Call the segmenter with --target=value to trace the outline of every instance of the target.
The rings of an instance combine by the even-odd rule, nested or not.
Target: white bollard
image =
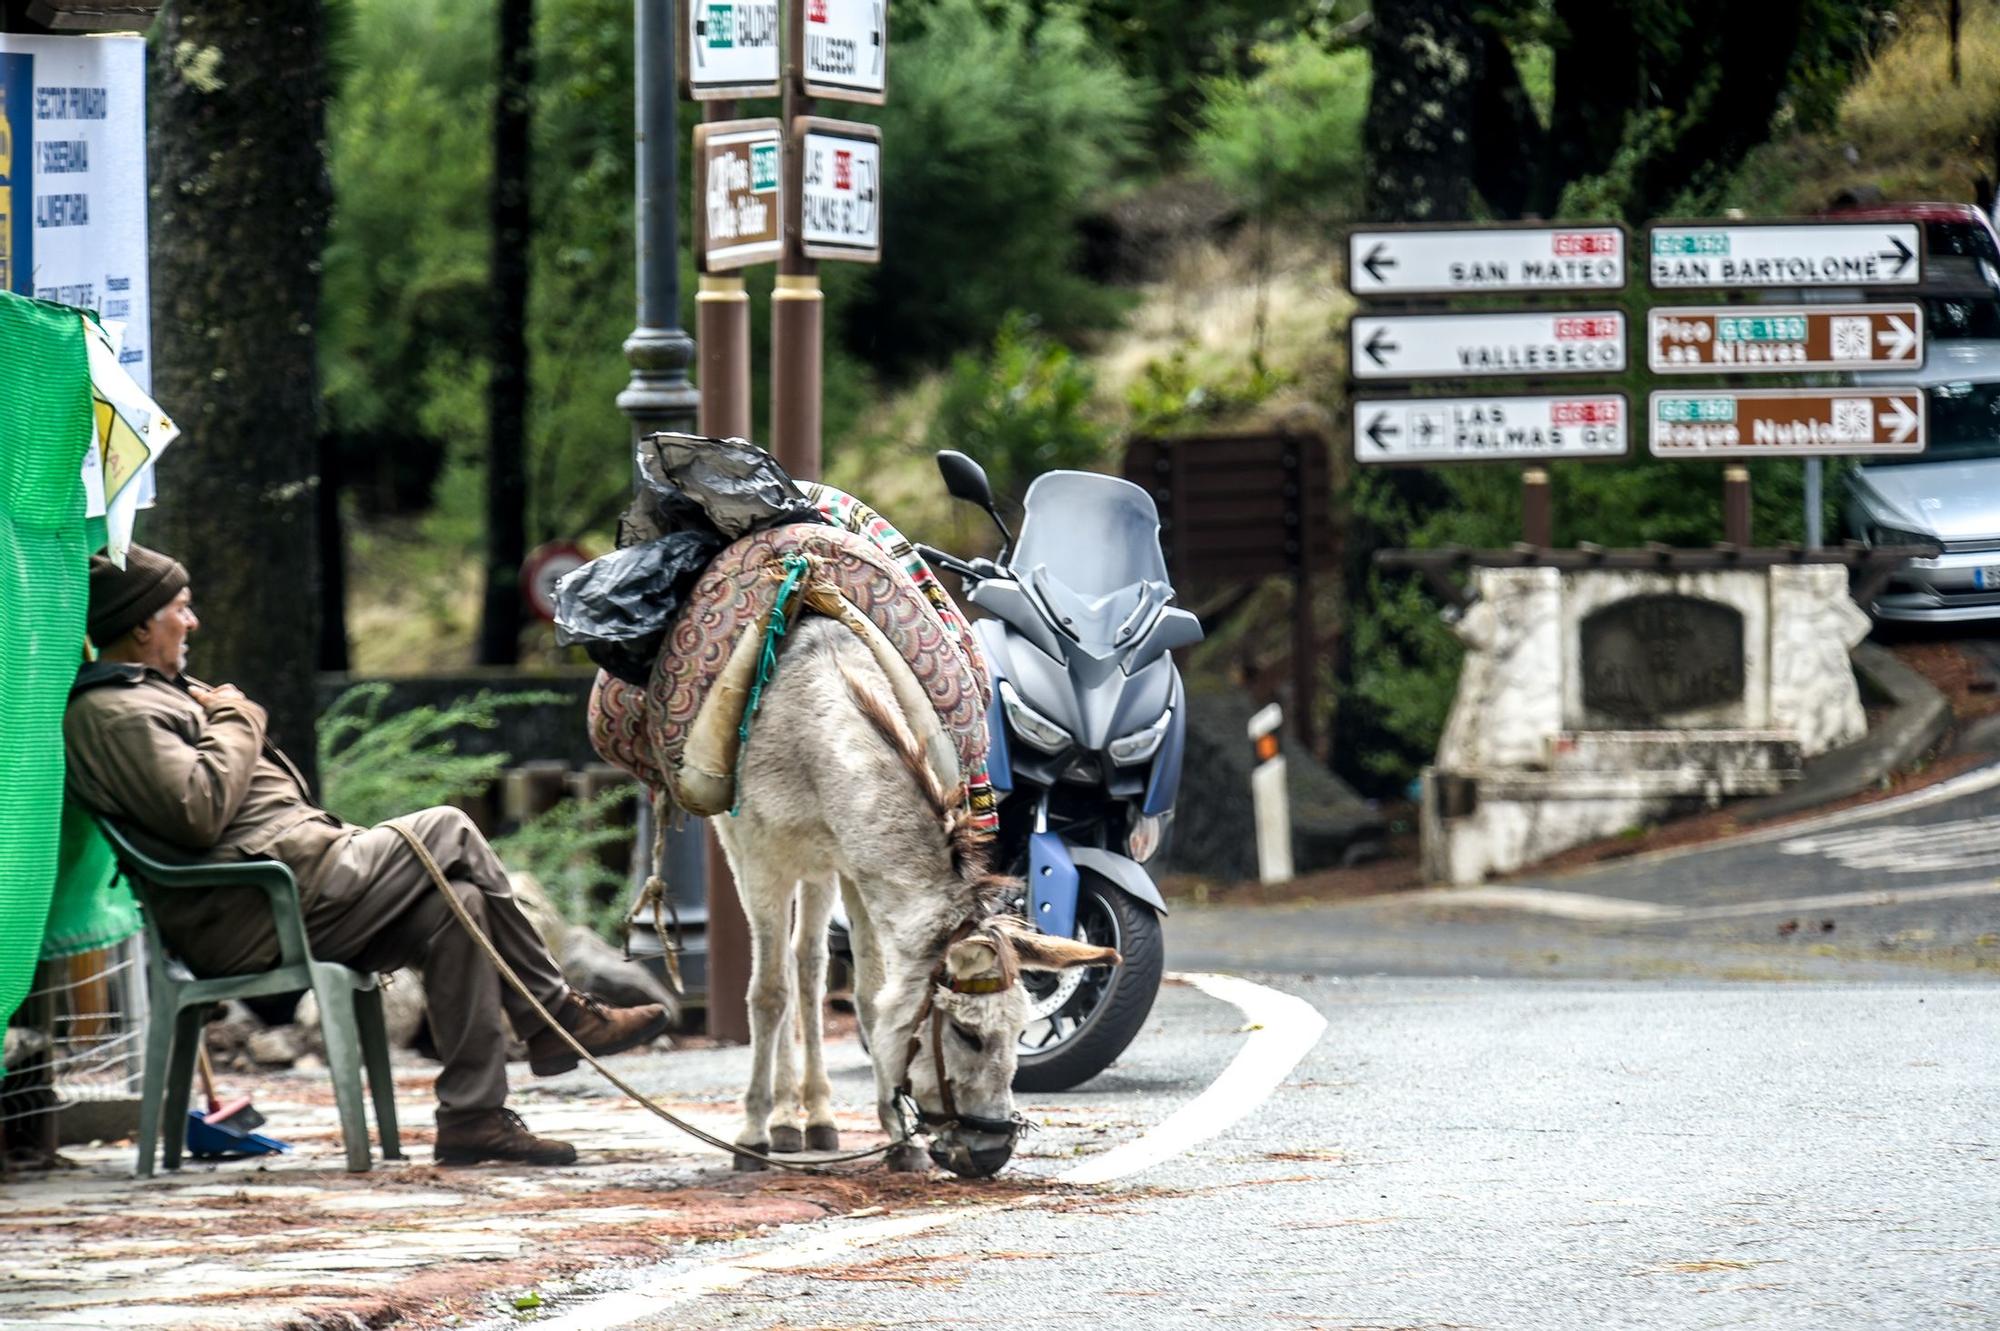
[[[1260,880],[1266,884],[1288,881],[1294,876],[1286,765],[1279,743],[1278,732],[1283,720],[1280,706],[1272,702],[1251,717],[1247,729],[1259,762],[1250,775]]]

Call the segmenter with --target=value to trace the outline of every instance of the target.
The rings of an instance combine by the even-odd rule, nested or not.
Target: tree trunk
[[[1459,220],[1470,216],[1474,162],[1472,134],[1475,98],[1481,79],[1482,37],[1461,0],[1377,0],[1369,38],[1374,70],[1363,136],[1369,162],[1364,215],[1377,222]]]
[[[493,357],[489,385],[487,493],[487,570],[479,649],[481,665],[513,665],[518,659],[523,606],[519,578],[525,552],[525,424],[528,359],[525,330],[529,278],[531,85],[534,65],[532,0],[500,0],[492,198]]]
[[[159,473],[159,507],[140,521],[140,536],[180,558],[189,568],[204,626],[194,641],[193,673],[211,682],[235,682],[270,712],[270,736],[312,775],[315,713],[313,668],[318,640],[317,466],[320,401],[316,354],[320,259],[331,201],[323,144],[326,89],[324,28],[320,0],[177,0],[161,17],[156,34],[150,136],[156,397],[187,431]]]

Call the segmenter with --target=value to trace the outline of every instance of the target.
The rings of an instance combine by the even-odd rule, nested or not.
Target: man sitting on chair
[[[504,1012],[527,1043],[532,1072],[548,1076],[575,1068],[579,1058],[508,985],[456,917],[409,845],[387,824],[367,829],[345,823],[314,804],[295,765],[265,737],[266,713],[231,684],[207,686],[185,675],[188,636],[199,627],[183,565],[135,544],[123,570],[96,556],[90,571],[88,627],[100,659],[82,666],[68,702],[64,726],[70,789],[84,804],[187,851],[220,861],[275,858],[295,873],[312,954],[367,972],[421,967],[432,1034],[441,1057],[435,1154],[440,1164],[503,1160],[555,1166],[576,1159],[570,1144],[536,1137],[504,1103],[507,1092]],[[440,806],[402,818],[429,850],[469,913],[540,1001],[593,1055],[611,1054],[649,1042],[665,1031],[670,1017],[660,1004],[614,1009],[568,987],[557,964],[512,895],[503,866],[473,823],[458,809]],[[197,975],[227,975],[269,969],[279,964],[275,933],[259,892],[229,891],[164,893],[157,904],[161,932]]]

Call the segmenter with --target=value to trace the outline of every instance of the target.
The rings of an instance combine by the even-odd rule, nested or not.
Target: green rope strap
[[[811,563],[804,555],[793,554],[783,557],[782,564],[786,572],[773,605],[758,668],[738,731],[739,745],[736,760],[736,796],[729,814],[734,818],[740,810],[740,771],[742,756],[751,732],[753,720],[760,706],[762,692],[775,673],[779,641],[786,634],[788,626],[787,607],[798,592],[798,585]]]

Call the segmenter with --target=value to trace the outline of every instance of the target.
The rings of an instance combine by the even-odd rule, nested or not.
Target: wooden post
[[[1544,548],[1553,544],[1552,509],[1549,475],[1545,468],[1531,467],[1523,471],[1522,516],[1523,541],[1528,545]]]
[[[1748,469],[1740,465],[1729,465],[1724,469],[1724,540],[1743,549],[1752,544],[1750,478]]]
[[[817,480],[821,472],[821,410],[823,359],[823,301],[816,262],[804,255],[802,236],[794,221],[800,209],[789,203],[784,224],[784,247],[772,296],[771,327],[771,450],[788,473],[800,480]],[[784,127],[784,179],[788,199],[799,200],[803,187],[803,136],[797,129],[799,120],[812,114],[814,101],[804,95],[796,52],[789,57],[781,97],[781,117]]]
[[[1306,524],[1309,508],[1305,498],[1304,442],[1287,436],[1282,461],[1286,476],[1285,543],[1294,578],[1292,662],[1293,674],[1293,729],[1306,748],[1315,751],[1317,637],[1314,618],[1310,537]]]

